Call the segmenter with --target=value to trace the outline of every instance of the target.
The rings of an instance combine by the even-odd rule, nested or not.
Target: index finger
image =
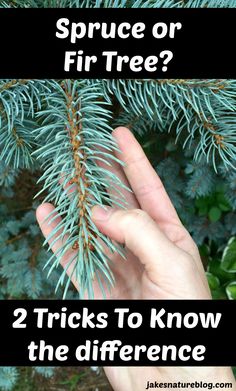
[[[146,211],[153,219],[159,223],[166,223],[181,224],[180,220],[174,207],[160,179],[147,158],[143,150],[131,132],[126,127],[118,127],[113,131],[113,135],[116,140],[121,151],[121,153],[116,153],[118,158],[125,162],[124,171],[132,189],[142,209]]]

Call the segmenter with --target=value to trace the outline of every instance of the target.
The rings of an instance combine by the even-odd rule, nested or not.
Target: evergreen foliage
[[[236,8],[235,0],[12,0],[9,2],[5,0],[0,0],[0,6],[4,8],[50,8],[82,8],[86,7],[95,8],[204,8],[206,7],[211,8]]]
[[[54,374],[55,367],[34,367],[35,372],[47,378],[51,378]]]
[[[236,146],[236,80],[121,80],[0,80],[0,298],[35,298],[59,297],[75,298],[79,296],[70,285],[65,273],[58,267],[61,257],[70,249],[74,249],[70,262],[76,261],[73,273],[81,288],[80,295],[87,293],[93,298],[92,283],[93,277],[97,276],[102,292],[106,284],[111,287],[114,282],[107,255],[103,252],[102,241],[112,251],[117,251],[124,256],[122,248],[113,243],[97,230],[91,219],[91,208],[95,203],[112,204],[125,208],[125,201],[121,195],[122,182],[108,170],[115,160],[113,152],[117,147],[111,136],[111,129],[118,125],[127,126],[134,132],[161,178],[182,220],[199,246],[214,298],[236,299],[235,243],[236,227],[236,173],[235,168]],[[236,0],[111,0],[44,0],[20,0],[0,1],[0,7],[76,7],[154,7],[236,7]],[[44,200],[54,203],[56,210],[62,217],[62,221],[52,234],[63,240],[64,244],[55,257],[42,247],[43,240],[35,219],[35,208]],[[16,367],[0,368],[0,390],[11,390],[18,379]],[[36,368],[32,370],[47,377],[53,376],[53,368]],[[113,187],[113,197],[107,195],[107,189]],[[56,215],[51,215],[48,219],[53,220]]]
[[[136,135],[165,149],[169,156],[159,164],[159,172],[181,216],[188,227],[199,245],[206,239],[221,238],[224,227],[220,221],[221,214],[235,208],[235,125],[235,80],[66,80],[62,81],[0,80],[1,122],[0,146],[1,154],[0,177],[3,189],[11,186],[23,170],[38,170],[41,175],[39,181],[41,188],[37,195],[44,195],[44,200],[55,203],[57,213],[62,216],[62,221],[53,231],[49,239],[55,238],[50,245],[61,239],[64,244],[55,256],[51,256],[46,264],[49,268],[49,275],[59,264],[61,259],[68,250],[74,250],[68,266],[74,261],[72,275],[79,283],[81,297],[87,292],[93,298],[92,282],[95,275],[103,292],[105,283],[110,287],[114,282],[109,267],[109,259],[103,251],[102,240],[111,251],[117,251],[123,256],[122,248],[116,245],[98,231],[91,219],[91,207],[95,204],[114,204],[123,208],[125,204],[120,191],[123,185],[117,177],[108,170],[113,161],[120,163],[112,153],[117,147],[111,136],[112,125],[127,125]],[[40,268],[28,269],[28,259],[35,253],[22,238],[19,248],[13,247],[9,235],[21,234],[25,224],[31,238],[38,234],[38,229],[28,224],[29,213],[21,221],[12,216],[12,220],[2,224],[5,252],[2,263],[1,275],[13,284],[18,275],[17,270],[23,271],[17,285],[18,294],[25,292],[33,298],[39,297],[42,291],[42,272]],[[226,201],[212,206],[208,213],[209,222],[200,205],[200,198],[211,195],[217,185],[218,197],[224,196]],[[196,207],[201,208],[200,216],[188,216],[188,206],[195,198],[199,199]],[[57,289],[64,284],[66,295],[70,279],[65,283],[66,270],[58,277]],[[113,188],[113,195],[108,197],[107,188]],[[36,255],[43,259],[41,246]],[[21,259],[22,264],[15,264],[14,259]],[[3,204],[3,213],[10,214]],[[55,219],[55,213],[49,219]]]
[[[0,386],[3,391],[7,391],[12,390],[17,381],[18,375],[17,369],[14,367],[0,367]]]
[[[61,259],[68,250],[74,250],[68,265],[74,264],[72,272],[73,278],[79,283],[81,298],[86,292],[93,298],[92,280],[96,277],[103,293],[104,283],[111,287],[114,282],[109,267],[109,259],[103,251],[102,240],[110,250],[118,252],[123,256],[122,248],[116,245],[98,231],[91,219],[91,207],[95,204],[114,204],[123,208],[126,201],[122,199],[121,190],[124,186],[116,176],[108,170],[113,161],[120,163],[113,153],[117,147],[111,136],[112,125],[127,125],[138,136],[145,139],[152,137],[154,143],[163,140],[162,147],[169,150],[169,158],[162,161],[159,166],[159,172],[179,212],[186,224],[190,221],[189,228],[197,242],[201,244],[207,235],[209,239],[222,237],[223,225],[219,220],[223,212],[235,207],[235,172],[234,168],[236,148],[235,141],[235,103],[236,87],[235,80],[66,80],[62,81],[0,80],[1,122],[0,146],[1,154],[1,181],[3,188],[11,185],[23,169],[39,171],[41,175],[39,181],[41,187],[38,195],[43,194],[45,200],[55,204],[57,213],[62,216],[61,222],[53,231],[49,239],[54,238],[50,247],[59,239],[64,243],[55,256],[51,256],[46,264],[50,266],[49,275],[59,264]],[[42,290],[42,277],[40,268],[27,270],[29,257],[35,252],[21,239],[19,248],[13,247],[9,235],[16,235],[24,229],[28,215],[21,221],[12,216],[12,221],[2,224],[4,232],[1,237],[7,243],[2,263],[1,276],[13,282],[13,277],[17,279],[17,270],[23,271],[17,285],[18,294],[27,292],[34,298],[38,297]],[[200,205],[201,200],[195,205],[201,209],[200,216],[188,217],[188,204],[192,205],[192,199],[211,195],[216,186],[220,188],[218,197],[224,196],[230,206],[214,205],[208,212],[209,222]],[[65,283],[66,269],[58,279],[57,288],[65,284],[65,295],[69,286],[70,279]],[[36,227],[29,231],[31,238],[38,234]],[[113,195],[108,197],[107,188],[113,188]],[[22,263],[15,264],[13,259],[20,259]],[[3,213],[10,215],[3,204]],[[53,222],[56,213],[48,217]],[[39,250],[39,258],[43,259],[42,250]],[[31,291],[33,281],[36,286]],[[170,146],[171,136],[174,140]]]

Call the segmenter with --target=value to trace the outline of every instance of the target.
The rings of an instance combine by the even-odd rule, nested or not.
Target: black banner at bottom
[[[0,302],[1,320],[1,333],[0,366],[84,366],[105,366],[109,365],[116,366],[229,366],[236,365],[236,346],[235,331],[233,319],[236,307],[236,301],[184,300],[144,300],[122,301],[115,300],[45,301],[10,300]]]

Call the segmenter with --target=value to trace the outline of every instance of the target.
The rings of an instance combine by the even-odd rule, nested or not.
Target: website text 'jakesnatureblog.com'
[[[190,382],[180,382],[182,381],[176,382],[159,382],[155,381],[155,382],[148,381],[146,384],[146,390],[157,389],[161,388],[168,389],[198,389],[209,389],[207,390],[216,389],[232,389],[232,383],[230,382],[220,382],[222,383],[216,382],[217,383],[209,382],[198,381]]]

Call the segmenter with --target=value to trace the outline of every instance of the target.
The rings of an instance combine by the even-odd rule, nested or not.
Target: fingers
[[[180,221],[176,212],[168,196],[160,179],[148,160],[144,152],[139,144],[132,134],[127,128],[120,127],[114,130],[113,135],[116,140],[121,151],[121,153],[116,153],[119,158],[125,162],[124,171],[134,193],[142,209],[146,211],[153,219],[160,223],[167,222],[180,224]]]
[[[139,258],[150,278],[153,282],[158,283],[161,276],[166,275],[166,270],[173,269],[177,263],[181,264],[181,259],[186,260],[186,255],[171,242],[158,227],[154,221],[146,212],[137,209],[128,211],[116,210],[109,208],[104,209],[99,206],[95,206],[92,211],[92,216],[93,220],[101,232],[107,235],[112,239],[127,246],[129,250]],[[175,262],[177,258],[179,262]]]
[[[187,253],[191,254],[201,274],[203,275],[204,271],[197,247],[196,246],[191,237],[182,224],[168,195],[160,179],[148,160],[144,152],[139,144],[132,134],[127,128],[119,127],[113,133],[114,137],[117,141],[119,147],[121,151],[119,158],[125,162],[124,170],[131,186],[142,209],[146,211],[158,224],[169,240]]]
[[[210,297],[209,290],[205,276],[198,264],[191,255],[177,247],[159,228],[155,222],[147,213],[140,209],[128,210],[117,210],[110,208],[104,209],[99,206],[95,206],[92,211],[92,217],[99,230],[117,242],[125,244],[130,251],[139,259],[145,270],[147,277],[157,286],[163,289],[169,295],[173,290],[173,279],[169,277],[174,274],[174,279],[178,281],[182,281],[180,292],[176,292],[178,297],[185,297],[198,298],[202,297],[206,298]]]

